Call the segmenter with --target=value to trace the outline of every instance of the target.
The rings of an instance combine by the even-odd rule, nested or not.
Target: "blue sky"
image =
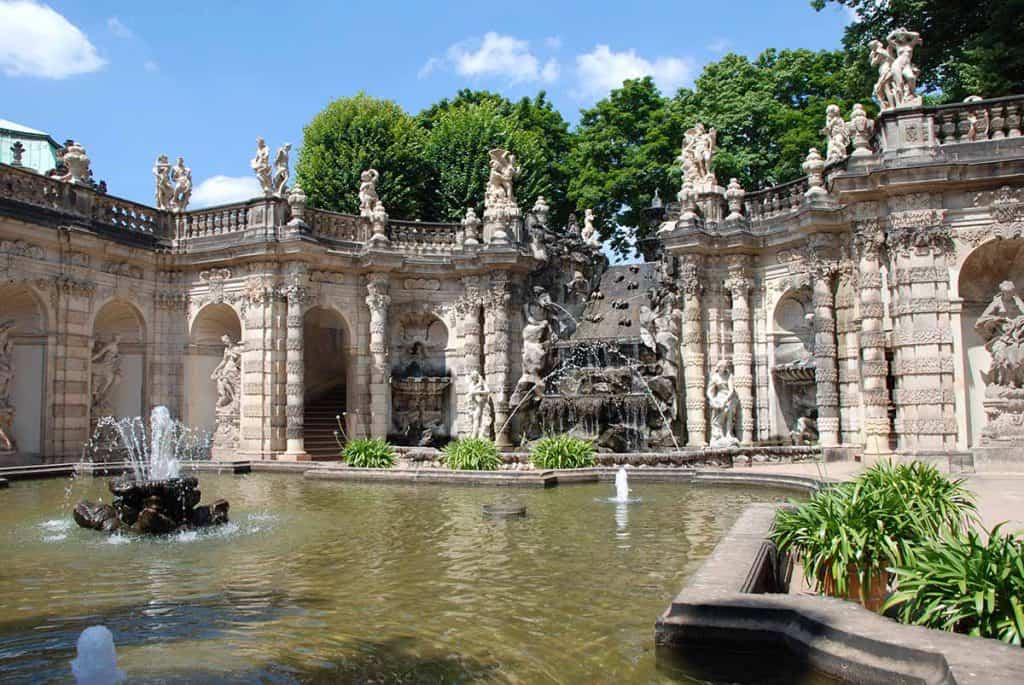
[[[720,2],[479,2],[250,2],[211,0],[202,3],[87,0],[48,3],[0,0],[0,117],[49,132],[58,141],[73,137],[87,147],[95,177],[107,180],[111,194],[146,203],[153,201],[151,168],[157,155],[184,156],[197,186],[194,205],[231,200],[250,195],[256,183],[248,167],[259,134],[275,149],[284,141],[300,147],[303,127],[329,100],[360,91],[394,100],[413,113],[463,87],[486,88],[516,98],[544,89],[565,117],[575,123],[580,108],[590,106],[624,78],[650,73],[666,93],[691,83],[703,65],[729,51],[754,56],[767,47],[836,49],[849,15],[837,7],[815,13],[808,0]]]

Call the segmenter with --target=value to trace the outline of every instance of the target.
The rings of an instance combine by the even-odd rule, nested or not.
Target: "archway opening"
[[[93,348],[91,354],[91,393],[90,416],[93,422],[103,416],[125,417],[138,416],[143,413],[143,399],[145,395],[145,327],[142,315],[133,304],[122,301],[110,301],[98,311],[93,324]]]
[[[0,317],[0,325],[4,325],[4,331],[0,335],[0,408],[7,410],[3,429],[18,454],[28,456],[39,455],[43,450],[43,431],[45,392],[47,327],[43,304],[32,290],[24,285],[6,284],[0,287],[0,300],[3,304],[3,313]],[[5,451],[6,444],[0,444],[0,451]]]
[[[1024,239],[993,241],[980,246],[967,257],[959,273],[958,291],[963,303],[961,314],[962,337],[965,356],[967,383],[967,437],[969,445],[977,446],[989,419],[985,408],[986,400],[997,400],[999,381],[991,375],[993,364],[992,344],[986,346],[987,339],[997,333],[994,327],[978,326],[981,318],[1000,295],[1000,285],[1004,282],[1011,282],[1017,289],[1016,297],[1024,299]],[[1024,314],[1014,305],[1011,298],[1006,311],[991,311],[988,316],[1005,316],[1008,322]]]
[[[241,321],[233,308],[225,303],[208,305],[199,312],[192,323],[185,359],[184,419],[187,424],[212,432],[216,430],[216,408],[218,399],[217,382],[212,376],[224,356],[225,344],[223,339],[226,335],[232,343],[238,343],[242,336]]]
[[[397,315],[391,330],[391,416],[390,439],[398,444],[429,446],[438,446],[448,441],[454,433],[455,409],[449,359],[453,352],[449,347],[451,341],[447,325],[431,311],[416,308]]]
[[[338,417],[342,417],[342,427],[348,437],[353,437],[355,428],[354,417],[348,416],[350,385],[348,377],[351,370],[350,357],[351,338],[346,322],[336,310],[325,307],[314,307],[307,311],[303,319],[304,361],[304,447],[306,452],[316,457],[337,456],[338,448],[335,432],[338,428]]]
[[[817,420],[814,349],[814,338],[812,293],[808,287],[788,291],[779,301],[775,308],[773,324],[774,331],[772,377],[775,394],[775,422],[778,439],[788,440],[792,431],[802,432],[813,425],[807,422]]]

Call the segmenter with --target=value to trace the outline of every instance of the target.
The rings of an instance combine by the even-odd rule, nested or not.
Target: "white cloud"
[[[262,196],[261,188],[256,178],[251,176],[235,177],[216,175],[205,180],[196,187],[192,196],[192,203],[198,208],[231,203],[250,199]]]
[[[143,67],[145,71],[153,73],[159,71],[159,64],[152,60],[148,60],[144,62]]]
[[[552,60],[541,66],[540,61],[530,50],[528,41],[488,31],[481,41],[473,40],[456,43],[447,49],[447,58],[458,74],[471,77],[488,76],[504,77],[513,83],[540,81],[550,82],[556,79],[559,71],[557,63]]]
[[[422,79],[427,77],[444,64],[442,59],[435,57],[430,57],[427,61],[420,69],[417,74],[417,78]]]
[[[624,80],[648,76],[652,77],[660,88],[666,92],[673,91],[691,81],[695,68],[695,63],[691,58],[658,57],[651,61],[640,56],[632,49],[622,52],[614,52],[606,45],[599,44],[589,53],[578,55],[576,59],[580,90],[579,95],[590,96],[602,96],[612,89],[620,87]]]
[[[132,38],[134,34],[127,26],[120,21],[118,17],[112,16],[107,19],[107,27],[113,35],[119,38]]]
[[[716,38],[706,46],[709,51],[717,53],[725,53],[732,45],[731,41],[725,38]]]
[[[62,79],[73,75],[93,72],[102,68],[106,63],[83,32],[50,7],[26,0],[0,1],[0,67],[7,76],[33,76],[56,79]]]

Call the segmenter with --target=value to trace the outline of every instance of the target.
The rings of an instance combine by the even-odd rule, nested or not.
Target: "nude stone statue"
[[[581,237],[586,245],[597,250],[601,247],[601,242],[597,234],[596,228],[594,225],[594,214],[593,210],[589,208],[585,210],[584,222],[584,226],[581,233]]]
[[[739,441],[735,435],[735,425],[739,398],[734,386],[732,362],[726,358],[718,361],[710,377],[707,389],[707,396],[711,417],[711,447],[730,447],[738,445]]]
[[[99,341],[91,359],[92,363],[92,405],[95,410],[109,410],[108,403],[110,391],[122,379],[121,362],[121,355],[119,351],[120,335],[114,335],[112,339],[105,344]]]
[[[14,376],[14,342],[10,335],[16,320],[9,319],[0,323],[0,409],[11,407],[11,387]]]
[[[977,320],[975,328],[984,340],[992,358],[991,368],[987,375],[986,382],[993,385],[1011,388],[1024,388],[1024,302],[1018,295],[1014,284],[1010,281],[1003,281],[999,287],[999,291]]]
[[[834,104],[829,104],[826,109],[826,123],[821,132],[828,139],[826,158],[827,163],[831,163],[845,159],[850,142],[850,133],[838,106]]]
[[[684,141],[680,158],[683,168],[683,180],[697,186],[715,185],[717,182],[713,172],[713,159],[716,151],[717,139],[717,131],[713,128],[706,130],[701,122],[684,133]]]
[[[216,407],[217,411],[233,410],[238,400],[238,391],[241,379],[241,360],[244,343],[234,343],[228,335],[224,335],[221,339],[225,346],[222,359],[209,377],[217,383],[217,398]]]
[[[878,68],[878,77],[873,91],[882,111],[899,107],[921,105],[921,99],[916,92],[919,69],[912,62],[914,48],[922,43],[920,34],[900,28],[889,33],[886,39],[887,45],[878,40],[873,40],[868,43],[870,64]]]
[[[257,149],[255,157],[251,160],[250,165],[256,176],[265,195],[270,196],[273,191],[271,175],[272,171],[270,163],[270,150],[262,137],[257,137]]]
[[[478,438],[489,438],[493,427],[493,421],[490,410],[490,401],[491,393],[483,376],[477,371],[473,371],[470,378],[470,389],[469,393],[472,410],[471,436]]]
[[[155,190],[155,203],[158,210],[167,210],[171,209],[175,191],[170,179],[171,165],[167,155],[160,155],[154,164],[153,171],[156,185]]]
[[[287,189],[287,183],[290,177],[289,163],[290,143],[285,143],[276,153],[274,165],[273,188],[274,195],[278,197],[284,197]]]
[[[360,176],[359,198],[360,208],[360,215],[366,217],[371,217],[374,210],[380,201],[376,188],[376,185],[379,179],[379,172],[372,168],[362,172]]]
[[[490,160],[489,164],[490,170],[485,200],[489,206],[493,204],[502,202],[514,204],[515,200],[513,182],[519,176],[520,169],[516,164],[515,154],[500,148],[490,150]]]
[[[171,200],[171,209],[175,211],[182,212],[186,210],[189,203],[193,187],[191,169],[185,166],[183,158],[179,156],[174,167],[171,170],[171,176],[174,183],[174,188]]]

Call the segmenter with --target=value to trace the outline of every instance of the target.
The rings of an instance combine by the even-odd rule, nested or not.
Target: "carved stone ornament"
[[[916,193],[893,198],[890,202],[890,229],[887,236],[887,244],[891,252],[907,255],[913,252],[952,253],[954,248],[951,228],[945,223],[946,209],[930,206],[940,199],[926,193]]]
[[[849,134],[851,138],[854,149],[851,154],[852,158],[870,157],[873,153],[871,142],[874,134],[875,124],[874,120],[869,118],[863,106],[859,103],[854,105],[849,120],[846,125]]]
[[[970,230],[958,230],[957,237],[972,245],[979,244],[989,237],[999,239],[1024,238],[1024,189],[1004,186],[997,190],[978,193],[974,196],[973,206],[982,207],[987,206],[992,218],[992,225]]]

